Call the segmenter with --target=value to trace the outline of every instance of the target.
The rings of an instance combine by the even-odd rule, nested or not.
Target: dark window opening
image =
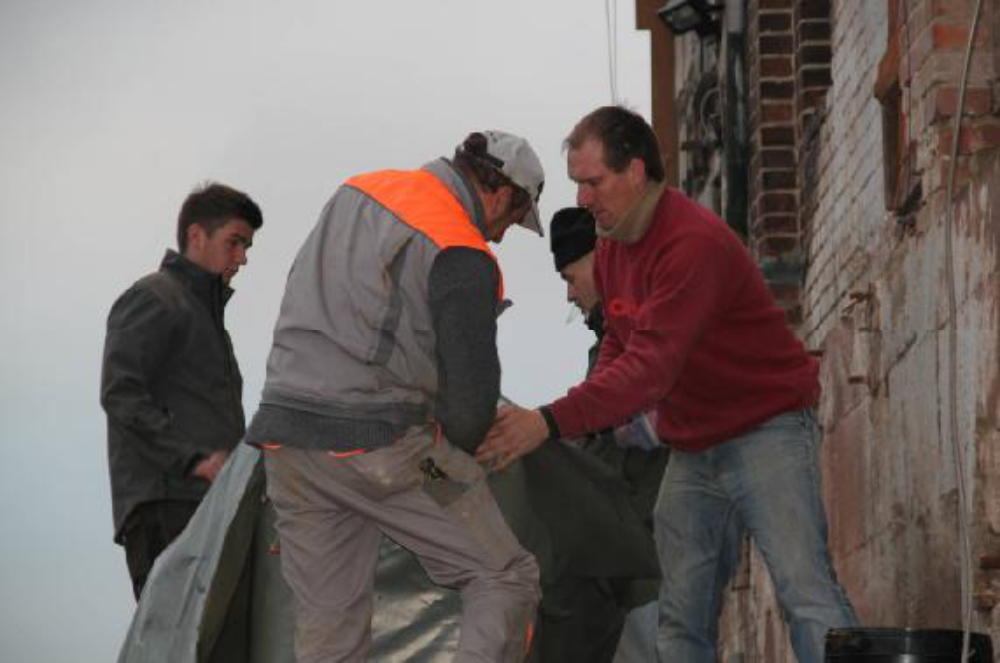
[[[919,203],[922,196],[920,178],[915,167],[916,146],[910,134],[909,122],[911,115],[912,101],[909,95],[909,80],[901,80],[900,66],[905,57],[908,64],[909,35],[908,16],[900,16],[900,3],[895,0],[888,0],[889,37],[885,52],[879,64],[874,94],[882,106],[884,183],[886,208],[903,216],[913,211]]]

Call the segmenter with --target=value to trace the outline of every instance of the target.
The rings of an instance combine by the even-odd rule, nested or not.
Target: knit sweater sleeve
[[[481,251],[467,248],[452,248],[441,252],[432,265],[429,280],[429,299],[436,339],[436,353],[439,377],[435,414],[448,440],[471,454],[478,447],[495,418],[500,391],[500,365],[496,342],[496,321],[499,277],[497,266],[491,258]]]
[[[729,296],[733,261],[728,257],[725,244],[708,234],[692,233],[677,239],[669,251],[661,251],[642,279],[649,284],[641,299],[630,293],[634,298],[606,303],[605,312],[608,322],[607,348],[603,347],[597,366],[588,379],[548,406],[564,437],[574,437],[623,423],[631,416],[647,410],[671,392],[683,372],[687,358],[703,333],[722,316]]]
[[[605,326],[604,333],[602,338],[597,348],[597,353],[588,372],[588,377],[613,361],[622,351],[622,344],[618,335]]]

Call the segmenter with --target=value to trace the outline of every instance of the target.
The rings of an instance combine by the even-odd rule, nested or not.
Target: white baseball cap
[[[501,131],[482,131],[487,140],[487,152],[492,163],[515,184],[526,191],[530,198],[530,208],[519,224],[535,232],[540,236],[544,236],[537,204],[544,186],[544,171],[537,155],[526,139]]]

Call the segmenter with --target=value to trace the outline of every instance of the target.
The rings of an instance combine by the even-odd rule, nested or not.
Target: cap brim
[[[544,233],[540,221],[540,215],[536,203],[532,200],[531,207],[526,213],[520,223],[521,226],[536,233],[541,237],[544,237]]]

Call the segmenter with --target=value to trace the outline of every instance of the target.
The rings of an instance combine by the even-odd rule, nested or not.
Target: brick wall
[[[831,29],[829,0],[751,0],[748,7],[749,124],[751,133],[750,182],[750,245],[775,295],[786,310],[791,325],[798,326],[803,322],[802,295],[811,220],[816,208],[817,159],[819,151],[821,119],[831,78]],[[775,661],[792,660],[785,626],[763,561],[755,546],[744,545],[742,566],[729,588],[720,628],[722,661],[742,656],[747,660]]]
[[[885,403],[874,401],[867,381],[878,346],[869,293],[870,276],[879,271],[897,234],[895,220],[885,210],[881,105],[873,94],[879,64],[888,43],[888,6],[881,2],[835,2],[832,8],[832,81],[818,134],[815,192],[816,205],[808,245],[809,260],[803,302],[806,320],[802,330],[809,346],[823,349],[823,396],[819,417],[824,430],[824,481],[831,545],[839,574],[863,622],[870,625],[895,625],[881,599],[899,594],[898,551],[907,545],[905,530],[899,526],[906,492],[892,479],[905,473],[904,448],[876,441],[882,436],[875,421],[886,416]],[[870,489],[874,483],[888,487],[879,495]],[[918,385],[916,375],[907,378]]]
[[[881,108],[872,93],[878,64],[886,47],[887,13],[885,2],[837,2],[834,19],[831,86],[824,100],[816,100],[821,112],[810,115],[808,106],[803,111],[804,124],[817,121],[814,171],[809,176],[809,188],[814,206],[811,210],[807,246],[809,261],[805,276],[803,303],[805,314],[804,335],[810,347],[818,347],[832,325],[837,323],[837,313],[852,289],[861,288],[859,280],[870,262],[870,254],[886,240],[879,235],[892,234],[883,198]]]
[[[1000,573],[990,560],[1000,560],[1000,365],[999,255],[1000,161],[995,96],[995,16],[990,2],[976,38],[953,201],[945,195],[957,92],[973,0],[953,0],[865,1],[837,0],[831,6],[832,80],[823,108],[798,126],[799,168],[811,159],[811,171],[799,170],[804,194],[800,196],[807,260],[802,301],[804,316],[802,332],[809,345],[823,351],[821,421],[824,430],[823,471],[832,550],[841,577],[865,625],[947,629],[960,626],[959,556],[955,467],[947,424],[949,410],[946,275],[943,269],[945,209],[954,211],[958,318],[958,409],[960,438],[969,455],[968,479],[972,495],[976,616],[975,628],[1000,634]],[[883,107],[872,94],[889,44],[889,10],[897,11],[897,59],[892,63],[899,87],[901,153],[889,153],[883,132]],[[887,196],[885,169],[899,168],[901,155],[910,154],[919,198],[906,208]],[[792,660],[781,646],[775,657],[761,660]],[[750,584],[757,583],[760,569],[751,567]]]
[[[1000,221],[1000,12],[987,0],[976,39],[960,141],[954,199],[945,195],[962,62],[974,0],[749,0],[747,7],[748,125],[750,130],[749,243],[768,280],[810,349],[822,357],[820,419],[824,434],[821,466],[835,565],[864,625],[924,628],[960,627],[956,478],[948,422],[949,317],[944,260],[946,210],[954,215],[959,438],[968,455],[967,479],[972,497],[976,629],[990,632],[1000,649]],[[745,545],[741,567],[728,589],[720,629],[720,661],[794,662],[767,571],[757,550]]]
[[[748,57],[750,150],[749,199],[749,244],[777,298],[788,314],[791,324],[796,325],[802,320],[799,302],[802,259],[801,228],[798,217],[799,197],[797,161],[795,150],[797,96],[796,92],[795,11],[793,0],[751,0],[748,4]]]
[[[800,197],[798,213],[798,222],[802,230],[803,246],[807,249],[814,231],[813,222],[819,198],[818,185],[820,181],[819,156],[822,145],[822,126],[826,116],[827,92],[832,82],[831,73],[831,14],[828,0],[795,3],[794,21],[796,38],[796,120],[797,138],[796,151]]]

